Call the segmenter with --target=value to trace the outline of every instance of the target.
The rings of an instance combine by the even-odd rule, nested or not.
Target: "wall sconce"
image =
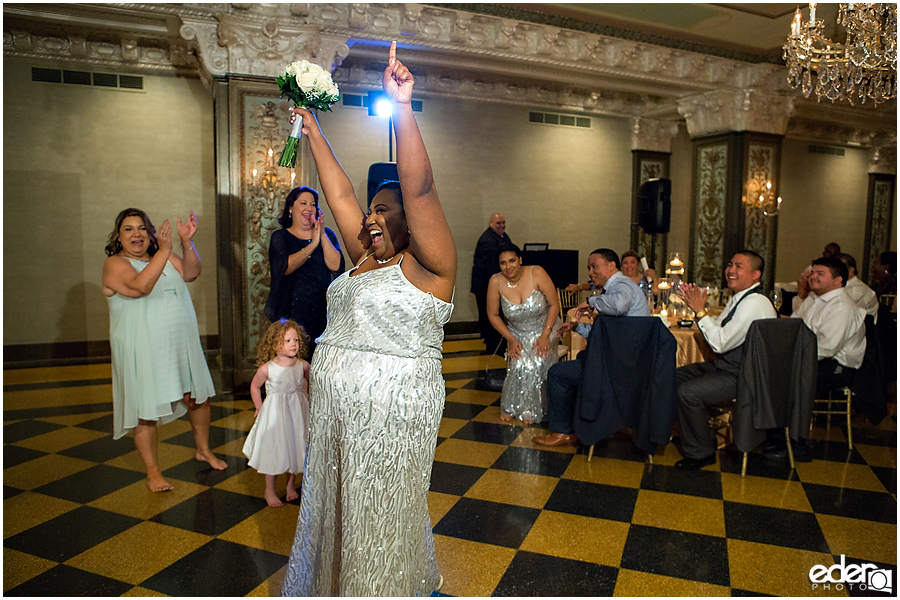
[[[270,147],[264,152],[264,160],[256,162],[256,166],[251,171],[251,176],[248,187],[249,196],[265,198],[270,209],[277,206],[277,201],[288,193],[294,186],[296,174],[293,170],[290,174],[290,182],[288,183],[287,177],[280,177],[277,161],[274,157],[274,149]]]
[[[744,203],[749,207],[761,210],[764,216],[769,217],[774,217],[778,215],[782,201],[782,197],[776,197],[771,181],[762,182],[755,180],[749,180],[745,187],[746,192],[743,198]]]
[[[369,90],[367,99],[368,111],[369,116],[388,117],[388,123],[389,159],[389,162],[393,162],[393,139],[392,116],[392,108],[391,103],[383,91],[375,90]]]

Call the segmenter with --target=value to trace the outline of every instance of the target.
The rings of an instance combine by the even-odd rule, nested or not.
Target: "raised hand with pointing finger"
[[[396,59],[396,42],[392,42],[389,53],[389,63],[384,72],[383,77],[383,89],[386,95],[394,102],[401,104],[406,104],[410,103],[414,81],[413,75],[400,61]]]

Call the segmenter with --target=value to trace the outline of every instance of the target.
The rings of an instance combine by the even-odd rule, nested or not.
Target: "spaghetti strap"
[[[398,258],[397,266],[400,266],[402,263],[404,256],[405,258],[406,253],[404,252],[405,253],[401,253],[401,255],[399,259]]]
[[[352,271],[354,271],[361,267],[362,265],[372,254],[367,254],[357,265],[353,267]]]

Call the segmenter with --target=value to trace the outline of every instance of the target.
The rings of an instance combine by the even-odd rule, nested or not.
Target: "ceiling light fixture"
[[[788,81],[793,87],[801,87],[805,98],[815,91],[818,101],[824,96],[832,101],[846,100],[853,104],[857,101],[864,104],[869,97],[877,104],[896,97],[897,19],[897,4],[857,3],[839,4],[837,23],[846,29],[846,41],[833,41],[824,35],[824,21],[816,19],[816,2],[809,4],[809,19],[804,23],[798,6],[791,27],[791,31],[783,47],[783,57],[789,70]],[[816,73],[815,86],[812,79],[812,72]]]

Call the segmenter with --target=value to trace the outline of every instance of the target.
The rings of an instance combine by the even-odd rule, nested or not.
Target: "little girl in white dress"
[[[308,341],[304,329],[292,320],[282,319],[271,324],[259,344],[257,355],[258,370],[251,383],[251,396],[256,408],[256,419],[243,447],[243,452],[249,459],[249,465],[266,477],[265,499],[270,507],[283,506],[275,490],[275,479],[279,474],[288,473],[285,501],[298,499],[294,476],[303,472],[308,441],[309,407],[308,385],[310,364],[302,358],[308,350]],[[261,386],[266,383],[265,403],[261,398]]]

